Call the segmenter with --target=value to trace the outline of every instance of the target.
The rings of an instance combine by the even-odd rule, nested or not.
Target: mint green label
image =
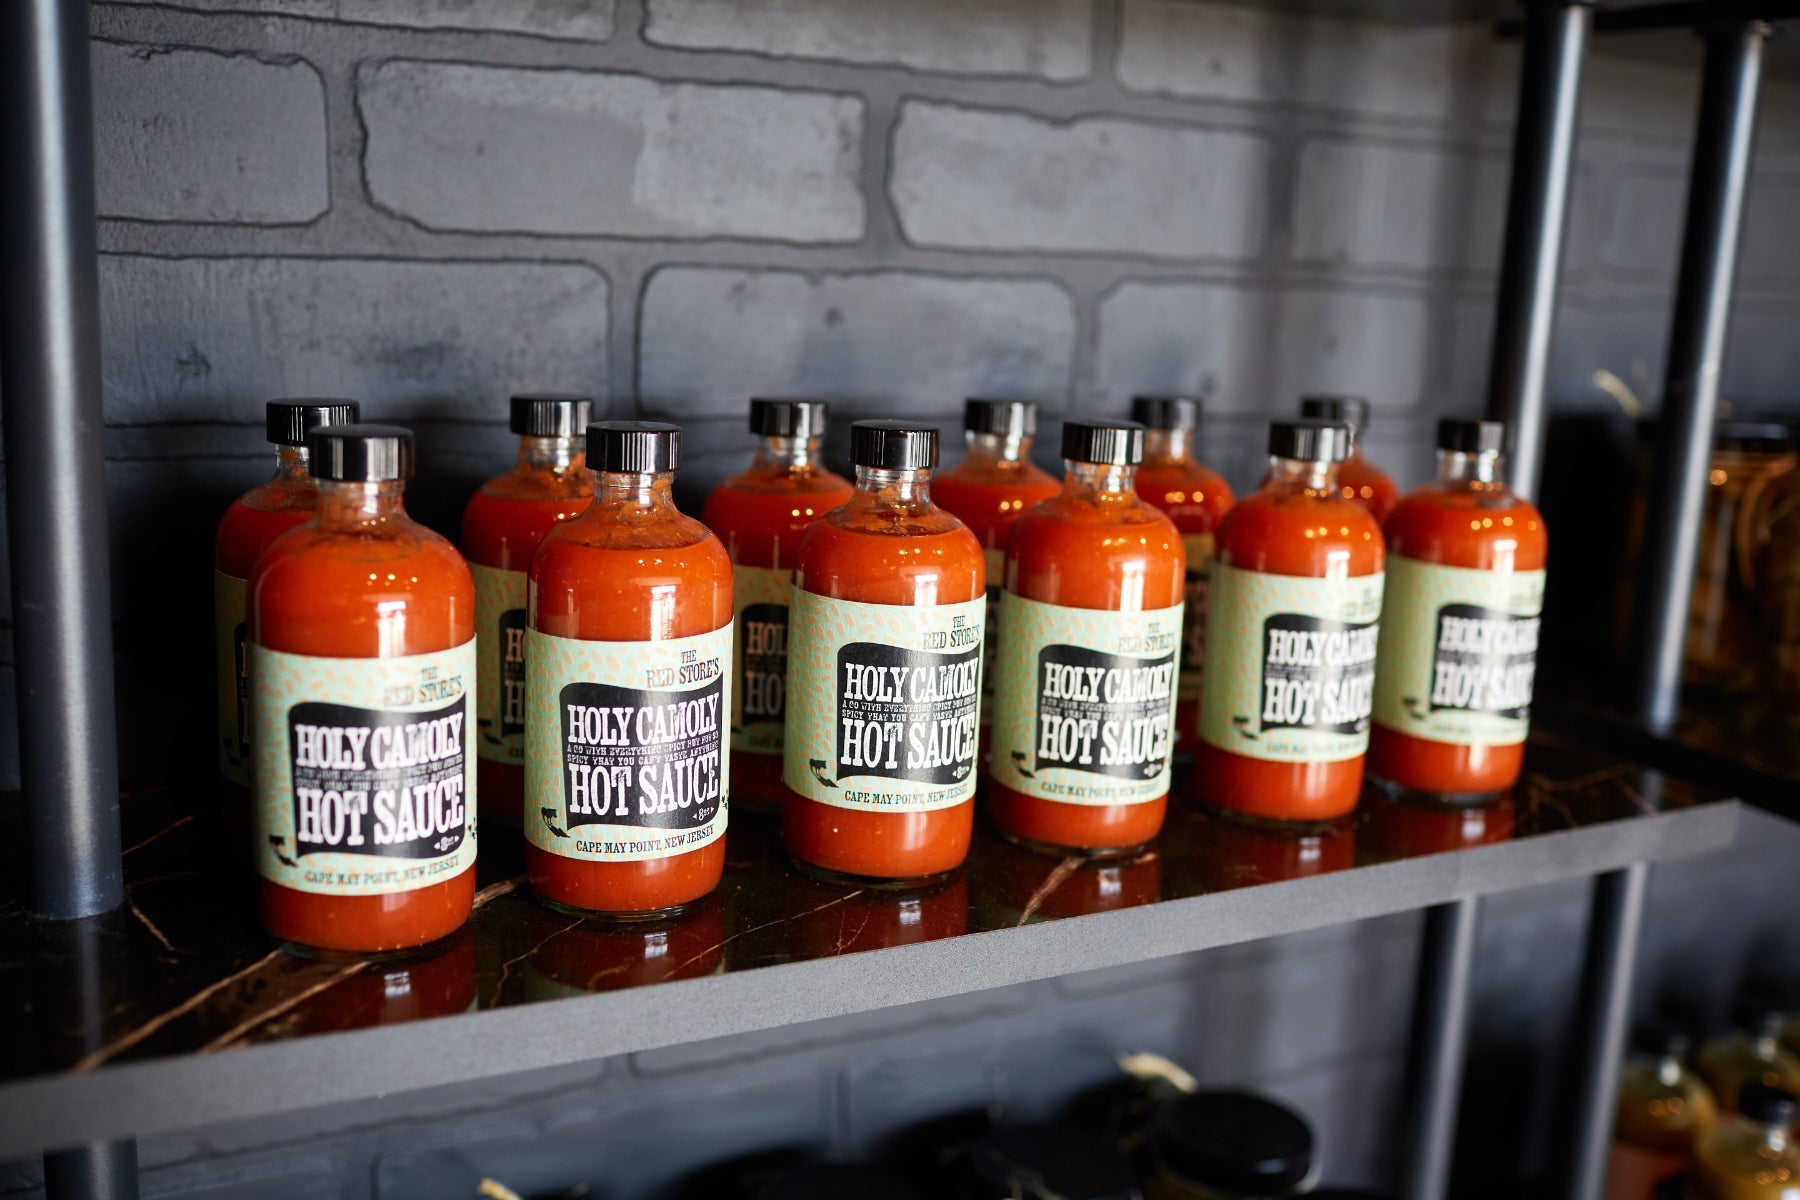
[[[1358,757],[1366,751],[1370,725],[1384,576],[1325,579],[1254,572],[1215,562],[1211,574],[1206,642],[1207,657],[1199,733],[1208,744],[1248,757],[1285,762],[1338,761]]]
[[[784,762],[784,782],[802,796],[833,806],[875,811],[927,811],[961,804],[974,797],[986,600],[918,607],[870,604],[825,598],[796,587],[791,594],[788,672],[788,716]]]
[[[387,658],[331,658],[291,654],[253,645],[249,653],[254,737],[256,850],[260,875],[276,884],[315,894],[369,896],[416,890],[453,878],[473,864],[476,855],[474,721],[475,643],[474,639],[448,651]]]
[[[735,628],[733,705],[731,715],[731,750],[773,755],[782,753],[786,706],[788,617],[792,570],[733,565]]]
[[[1088,805],[1119,805],[1153,801],[1168,793],[1184,607],[1132,613],[1066,607],[1029,600],[1008,592],[1002,597],[993,740],[988,773],[998,784],[1041,799]]]
[[[223,776],[232,783],[249,785],[252,772],[247,680],[249,648],[247,633],[247,580],[214,570],[216,707],[218,730],[218,765]]]
[[[599,862],[641,861],[676,856],[723,837],[727,826],[729,761],[724,734],[731,706],[732,624],[691,638],[624,642],[571,639],[528,630],[526,653],[527,675],[525,833],[531,844],[562,857]]]
[[[525,692],[526,684],[525,662],[528,580],[526,572],[502,570],[469,563],[475,587],[475,605],[478,648],[477,697],[477,756],[518,766],[524,763]]]
[[[1546,575],[1544,571],[1493,571],[1444,566],[1397,555],[1389,557],[1373,718],[1385,727],[1420,739],[1462,745],[1513,745],[1526,740]]]

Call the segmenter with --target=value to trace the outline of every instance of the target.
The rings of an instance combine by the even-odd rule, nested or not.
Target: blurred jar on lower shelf
[[[1691,1045],[1687,1036],[1675,1027],[1657,1022],[1635,1031],[1633,1052],[1622,1070],[1613,1143],[1609,1164],[1605,1200],[1660,1200],[1675,1188],[1693,1162],[1697,1139],[1716,1125],[1718,1109],[1709,1087],[1684,1063]]]
[[[1308,1192],[1318,1176],[1314,1136],[1309,1124],[1295,1111],[1265,1098],[1244,1092],[1217,1091],[1186,1094],[1159,1107],[1152,1125],[1150,1143],[1151,1171],[1145,1180],[1144,1200],[1275,1200]]]
[[[1731,1029],[1705,1041],[1696,1059],[1697,1071],[1711,1089],[1722,1111],[1737,1111],[1739,1090],[1753,1083],[1780,1088],[1790,1093],[1800,1093],[1800,1058],[1780,1043],[1788,1021],[1781,1007],[1774,1000],[1748,995],[1733,1006]]]
[[[1795,1101],[1793,1093],[1757,1082],[1745,1085],[1739,1096],[1740,1112],[1700,1138],[1689,1178],[1691,1200],[1800,1200],[1800,1148],[1795,1145],[1792,1132],[1795,1116]]]

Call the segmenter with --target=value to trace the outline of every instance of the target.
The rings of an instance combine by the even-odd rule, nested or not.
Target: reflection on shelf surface
[[[717,894],[675,919],[633,925],[576,920],[535,903],[524,882],[517,833],[493,825],[484,831],[475,915],[465,931],[421,953],[382,960],[302,960],[276,947],[259,932],[248,882],[227,877],[214,821],[174,790],[134,794],[124,799],[129,904],[120,912],[87,922],[43,923],[27,920],[16,894],[0,904],[0,1010],[26,1015],[0,1033],[0,1080],[156,1057],[212,1052],[252,1044],[852,954],[1276,883],[1616,821],[1715,798],[1634,764],[1538,736],[1519,788],[1496,803],[1472,810],[1396,804],[1370,789],[1353,818],[1300,836],[1244,825],[1198,811],[1179,772],[1167,828],[1155,845],[1131,857],[1100,862],[1052,858],[1013,846],[980,826],[967,867],[933,889],[916,892],[844,889],[801,875],[788,864],[774,820],[740,814],[729,832],[727,876]],[[21,871],[1,875],[17,889]]]

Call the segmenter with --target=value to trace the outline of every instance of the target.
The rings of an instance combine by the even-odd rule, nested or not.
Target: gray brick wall
[[[1425,475],[1434,416],[1478,408],[1483,398],[1517,50],[1476,26],[1414,28],[1182,0],[524,0],[129,0],[94,6],[108,462],[128,778],[162,778],[204,759],[205,728],[169,696],[209,644],[206,576],[211,526],[228,499],[267,472],[259,406],[282,393],[344,394],[420,429],[423,465],[413,509],[449,529],[470,488],[511,456],[502,413],[510,390],[591,390],[607,412],[670,415],[690,426],[689,503],[743,458],[742,403],[753,392],[823,393],[846,415],[905,412],[951,420],[964,394],[999,390],[1040,396],[1051,409],[1120,406],[1133,390],[1197,390],[1213,402],[1201,447],[1242,488],[1259,475],[1261,424],[1307,389],[1360,389],[1378,404],[1370,450],[1410,486]],[[504,1169],[528,1188],[613,1173],[613,1196],[650,1195],[655,1171],[774,1139],[850,1154],[870,1149],[907,1117],[966,1102],[1027,1116],[1103,1066],[1104,1050],[1128,1040],[1189,1056],[1209,1079],[1255,1081],[1313,1111],[1345,1180],[1379,1180],[1391,1145],[1415,925],[1401,920],[730,1042],[145,1145],[151,1196],[448,1195],[473,1167]],[[1603,57],[1591,67],[1552,389],[1564,409],[1607,411],[1592,374],[1605,368],[1652,398],[1660,371],[1696,86],[1692,68]],[[1800,371],[1800,239],[1790,218],[1800,186],[1800,89],[1780,81],[1769,90],[1725,389],[1743,407],[1791,405]],[[1553,1063],[1578,946],[1581,893],[1555,889],[1494,904],[1484,942],[1481,1043],[1537,1097]],[[1746,877],[1789,886],[1768,860],[1763,877],[1719,864],[1659,874],[1659,911],[1728,913]],[[1749,952],[1757,920],[1703,948],[1679,919],[1647,957],[1662,972],[1702,949],[1722,972]],[[17,781],[12,717],[0,711],[0,784]],[[681,1118],[705,1136],[617,1140]],[[0,710],[13,705],[10,647],[0,647]],[[172,591],[170,608],[145,610],[143,579]],[[32,1170],[13,1168],[0,1186],[31,1194]]]

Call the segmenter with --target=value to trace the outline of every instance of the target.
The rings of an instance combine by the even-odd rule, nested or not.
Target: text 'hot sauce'
[[[1200,411],[1200,401],[1184,397],[1139,396],[1133,399],[1132,418],[1146,426],[1145,460],[1137,472],[1136,490],[1143,499],[1165,512],[1181,534],[1186,554],[1186,586],[1175,748],[1177,755],[1191,753],[1197,733],[1199,704],[1203,688],[1207,599],[1217,526],[1236,498],[1222,476],[1193,459],[1192,442]]]
[[[985,570],[981,545],[963,523],[931,502],[930,477],[938,455],[937,430],[897,421],[861,421],[851,428],[857,488],[850,501],[811,525],[799,549],[790,619],[783,839],[794,858],[816,873],[860,880],[915,880],[939,876],[962,864],[972,833],[985,605]]]
[[[1390,477],[1362,454],[1361,443],[1370,419],[1370,403],[1364,398],[1351,396],[1310,396],[1302,398],[1300,408],[1302,417],[1343,423],[1350,429],[1351,449],[1338,471],[1338,485],[1342,496],[1362,504],[1382,525],[1398,502],[1399,490]]]
[[[964,424],[967,454],[957,466],[937,473],[932,480],[933,499],[942,508],[962,521],[981,543],[985,553],[987,610],[986,647],[984,651],[980,762],[986,763],[991,728],[998,635],[997,621],[1008,535],[1023,512],[1036,502],[1058,494],[1060,483],[1029,460],[1039,409],[1035,401],[974,397],[965,402]]]
[[[1133,490],[1135,468],[1143,456],[1145,429],[1136,423],[1070,420],[1063,425],[1062,450],[1068,473],[1061,493],[1026,510],[1010,536],[1001,609],[1001,647],[997,663],[990,802],[995,825],[1007,838],[1056,853],[1125,853],[1153,839],[1161,829],[1169,792],[1185,586],[1183,546],[1174,524]]]
[[[759,442],[749,469],[724,481],[709,495],[701,519],[722,541],[733,563],[735,624],[731,734],[733,803],[759,809],[778,809],[783,799],[782,756],[786,702],[788,609],[796,551],[802,534],[813,520],[850,499],[851,484],[822,465],[821,449],[828,409],[822,400],[752,399],[749,428]]]
[[[1219,809],[1271,820],[1314,822],[1340,817],[1356,807],[1368,742],[1382,598],[1384,547],[1380,527],[1363,505],[1341,498],[1336,469],[1349,450],[1349,429],[1332,421],[1275,421],[1270,430],[1271,477],[1265,488],[1240,501],[1220,524],[1208,615],[1208,655],[1195,776],[1200,798]]]
[[[730,774],[724,733],[731,709],[732,573],[726,551],[710,530],[676,510],[672,474],[680,465],[681,430],[665,423],[621,421],[594,423],[587,430],[586,460],[595,477],[595,498],[584,514],[550,530],[531,562],[527,673],[525,833],[527,873],[538,898],[562,910],[623,916],[664,915],[710,893],[722,877]]]
[[[247,790],[253,771],[246,681],[248,668],[248,582],[257,558],[273,539],[311,518],[317,508],[318,490],[310,471],[306,437],[312,427],[355,422],[360,412],[357,403],[338,400],[304,399],[269,402],[266,407],[267,438],[277,446],[275,476],[237,498],[222,517],[215,536],[214,583],[219,771],[229,783]]]
[[[309,436],[310,467],[320,489],[317,516],[274,541],[257,562],[251,581],[252,688],[255,729],[255,813],[263,921],[270,934],[302,948],[366,953],[409,948],[446,936],[467,921],[473,899],[476,838],[473,736],[476,676],[473,584],[462,558],[448,541],[410,520],[401,499],[414,462],[412,433],[389,425],[341,425],[314,429]]]
[[[1527,734],[1546,574],[1547,534],[1536,508],[1509,490],[1499,475],[1506,428],[1500,422],[1447,419],[1438,424],[1438,479],[1402,499],[1386,525],[1389,555],[1368,770],[1378,780],[1401,789],[1453,798],[1480,799],[1511,787],[1519,778]]]
[[[591,401],[585,397],[538,395],[511,398],[510,430],[521,437],[517,466],[483,484],[467,504],[462,521],[462,546],[475,582],[479,664],[477,739],[479,797],[482,813],[516,826],[522,819],[524,780],[525,649],[527,618],[527,573],[532,556],[548,530],[583,511],[592,499],[592,479],[584,464],[581,441],[591,414]]]

